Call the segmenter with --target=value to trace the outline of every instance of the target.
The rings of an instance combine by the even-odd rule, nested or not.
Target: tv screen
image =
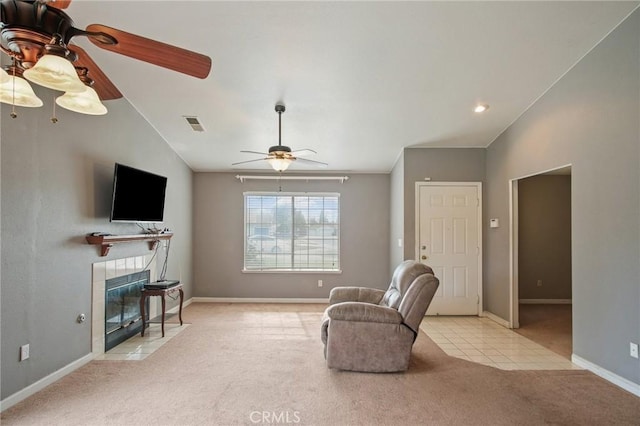
[[[110,220],[114,222],[141,222],[152,223],[163,222],[163,218],[167,178],[162,176],[117,163],[115,165],[112,204]]]

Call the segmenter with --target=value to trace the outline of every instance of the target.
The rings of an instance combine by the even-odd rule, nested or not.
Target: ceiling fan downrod
[[[276,104],[275,110],[278,114],[279,118],[278,117],[279,130],[278,135],[279,133],[278,145],[270,147],[268,151],[270,153],[274,152],[279,153],[287,153],[292,152],[290,148],[282,145],[281,140],[281,121],[282,113],[285,112],[285,104]]]
[[[276,103],[275,110],[278,114],[279,118],[279,136],[278,145],[281,146],[282,146],[281,139],[281,118],[282,114],[285,110],[285,106],[282,104],[277,104]]]

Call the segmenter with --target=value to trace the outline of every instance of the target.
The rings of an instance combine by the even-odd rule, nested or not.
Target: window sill
[[[250,270],[244,269],[240,272],[250,274],[341,274],[343,270],[326,271],[328,270],[266,270]]]

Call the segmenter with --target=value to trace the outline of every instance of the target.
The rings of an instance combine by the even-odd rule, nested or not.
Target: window
[[[245,233],[244,270],[250,271],[340,271],[339,248],[340,223],[339,194],[317,194],[245,193]]]

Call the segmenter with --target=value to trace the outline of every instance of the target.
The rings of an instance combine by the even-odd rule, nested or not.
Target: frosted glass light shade
[[[60,91],[71,92],[80,92],[84,90],[85,85],[79,78],[75,68],[70,61],[62,57],[50,54],[41,57],[33,67],[24,71],[23,76],[30,81],[45,87]]]
[[[43,105],[42,100],[37,97],[28,82],[23,78],[15,76],[10,76],[7,82],[0,84],[0,102],[22,107],[39,107]]]
[[[8,81],[9,81],[10,77],[9,75],[4,69],[0,68],[0,84],[4,83]]]
[[[56,103],[63,108],[79,113],[91,115],[103,115],[107,113],[107,108],[103,105],[94,89],[88,86],[85,86],[85,90],[81,92],[68,92],[63,95],[56,98]]]
[[[293,160],[286,158],[270,158],[267,160],[273,169],[279,172],[285,171],[289,166],[292,162]]]

